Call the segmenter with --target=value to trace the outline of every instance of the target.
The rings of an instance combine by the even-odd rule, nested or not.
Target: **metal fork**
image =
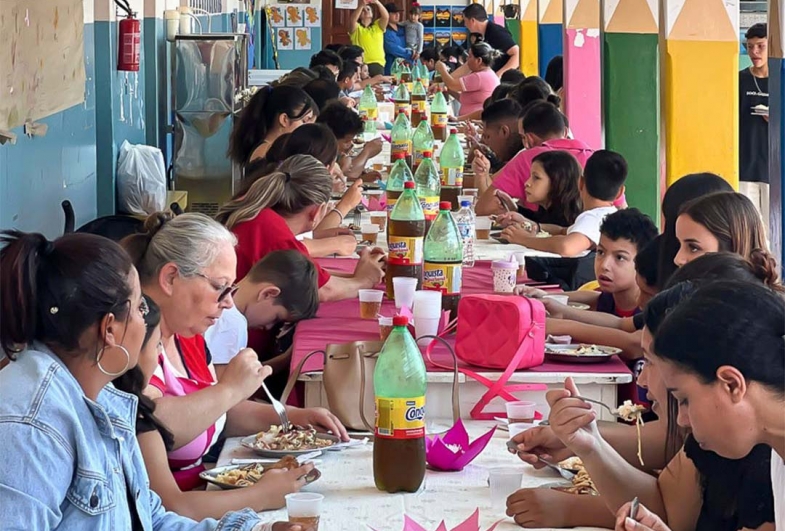
[[[612,408],[605,404],[599,401],[581,396],[575,396],[570,398],[576,398],[588,403],[595,404],[600,406],[606,409],[613,417],[617,418],[621,418],[621,415],[619,414],[617,409]],[[539,426],[547,426],[551,423],[546,419],[545,419],[540,422]]]
[[[274,398],[264,382],[262,382],[261,386],[271,404],[278,416],[281,423],[281,428],[284,433],[291,431],[292,427],[287,415],[285,407],[281,402]]]
[[[566,480],[570,481],[574,478],[576,474],[570,471],[551,462],[546,460],[539,456],[537,456],[538,460],[548,467],[556,471],[562,477]],[[518,452],[517,444],[511,439],[507,443],[508,449],[516,453]]]

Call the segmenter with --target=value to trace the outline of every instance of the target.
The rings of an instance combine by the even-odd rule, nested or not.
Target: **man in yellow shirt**
[[[380,0],[360,0],[358,7],[353,13],[349,23],[349,35],[352,44],[359,46],[365,51],[364,58],[371,77],[383,74],[385,62],[384,41],[384,35],[389,19],[389,14]],[[379,18],[375,20],[372,4],[376,5],[379,12]]]

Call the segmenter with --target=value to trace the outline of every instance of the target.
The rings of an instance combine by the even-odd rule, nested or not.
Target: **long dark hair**
[[[138,400],[137,421],[137,433],[143,433],[149,431],[156,430],[160,433],[167,451],[174,447],[174,438],[172,434],[160,421],[154,414],[156,403],[142,392],[145,386],[145,376],[138,365],[115,379],[112,383],[117,389],[136,396]],[[160,309],[152,298],[145,296],[148,311],[144,318],[146,327],[142,348],[145,349],[155,329],[159,327],[161,316]]]
[[[546,211],[563,215],[567,223],[571,225],[581,212],[582,208],[578,183],[581,175],[581,168],[574,156],[567,152],[554,150],[544,152],[533,158],[532,163],[539,162],[542,166],[550,181],[548,199],[550,204]]]
[[[683,206],[691,200],[718,192],[733,191],[732,187],[727,182],[717,175],[710,173],[697,173],[684,176],[670,186],[663,197],[662,208],[662,214],[665,222],[661,244],[658,266],[658,287],[662,289],[677,268],[673,261],[679,250],[680,245],[675,233],[675,226],[676,220]]]
[[[129,276],[133,266],[127,253],[116,243],[104,237],[83,233],[69,233],[51,242],[41,234],[10,230],[0,233],[0,272],[0,347],[12,361],[33,342],[39,341],[56,351],[78,354],[83,333],[110,313],[119,321],[125,321],[129,316],[132,288],[129,282]],[[95,358],[103,345],[103,339],[96,336]]]
[[[295,86],[280,86],[274,87],[266,86],[257,91],[243,110],[234,126],[230,139],[227,155],[237,164],[244,165],[249,162],[253,152],[264,140],[269,132],[274,126],[279,116],[284,114],[293,120],[300,119],[310,111],[318,114],[318,108],[311,97],[303,90]]]

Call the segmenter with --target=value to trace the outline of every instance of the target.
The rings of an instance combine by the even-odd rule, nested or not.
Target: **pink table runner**
[[[291,366],[293,368],[311,351],[324,349],[327,344],[338,344],[356,341],[372,341],[380,339],[378,321],[359,319],[359,301],[355,299],[321,304],[316,318],[300,322],[297,326],[294,338]],[[581,373],[630,374],[629,368],[615,356],[608,362],[597,364],[579,364],[547,363],[529,370],[531,372],[568,372]],[[492,293],[492,277],[489,261],[478,261],[473,268],[464,268],[462,294]],[[328,258],[318,260],[321,265],[327,269],[348,272],[353,271],[357,260],[348,259]],[[451,365],[451,358],[444,348],[440,346],[434,349],[432,357],[439,365]],[[303,372],[317,372],[323,370],[323,358],[314,355],[304,366]],[[397,311],[393,302],[385,299],[382,305],[381,314],[387,316],[393,316]],[[442,369],[427,362],[428,371],[441,371]],[[454,340],[454,335],[446,339],[452,344]]]

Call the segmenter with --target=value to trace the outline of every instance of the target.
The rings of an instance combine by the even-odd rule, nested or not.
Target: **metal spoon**
[[[539,456],[537,456],[539,461],[546,465],[547,467],[552,469],[556,471],[562,477],[566,480],[570,481],[574,478],[576,474],[570,471],[551,462],[546,460]],[[507,443],[508,450],[509,449],[517,454],[518,450],[517,445],[511,438]]]

